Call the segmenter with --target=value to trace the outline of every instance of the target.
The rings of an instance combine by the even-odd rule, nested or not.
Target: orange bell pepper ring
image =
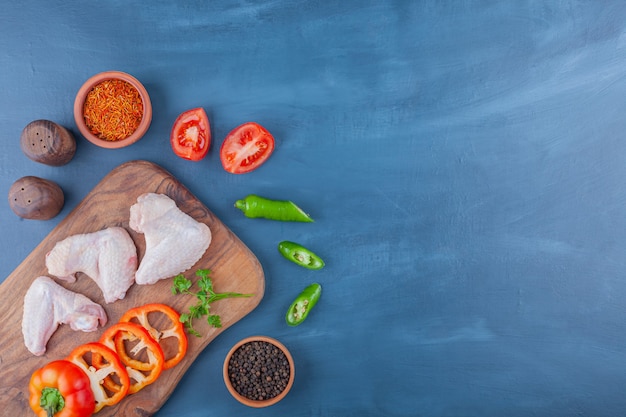
[[[127,372],[131,380],[131,384],[128,393],[132,394],[137,392],[146,386],[156,381],[162,371],[165,360],[163,352],[158,342],[151,337],[148,331],[138,324],[127,322],[119,322],[105,330],[99,342],[116,351],[121,361],[126,367]]]
[[[72,351],[66,359],[81,368],[84,373],[88,376],[95,401],[95,406],[94,413],[99,411],[104,407],[116,404],[124,398],[130,389],[130,380],[127,372],[118,355],[112,350],[101,343],[93,342],[81,345]],[[112,391],[107,391],[103,385],[104,379],[114,379],[118,381],[116,390]],[[94,364],[95,358],[98,358],[98,363]]]
[[[138,323],[147,330],[150,334],[161,346],[166,356],[166,358],[163,368],[169,369],[180,363],[186,354],[188,345],[188,341],[184,326],[180,321],[180,314],[172,308],[164,304],[156,303],[152,303],[137,307],[129,310],[120,318],[119,322],[131,322]],[[173,348],[168,348],[171,344],[166,345],[162,343],[162,339],[168,339],[173,338],[177,339],[177,346],[176,351],[172,353]],[[162,324],[164,318],[166,319],[166,323]]]

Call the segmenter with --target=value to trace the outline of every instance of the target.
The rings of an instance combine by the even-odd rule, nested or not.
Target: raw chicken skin
[[[191,268],[203,255],[211,243],[212,234],[208,226],[197,221],[179,209],[174,201],[166,195],[153,193],[147,193],[138,197],[137,203],[130,207],[130,228],[145,235],[146,251],[135,275],[135,283],[140,284],[152,284],[162,279],[172,277]]]
[[[137,251],[132,239],[126,230],[121,227],[110,227],[97,232],[73,235],[57,243],[54,247],[46,256],[46,266],[50,274],[68,282],[75,282],[77,272],[83,272],[96,282],[103,294],[106,303],[111,303],[125,297],[127,291],[134,282],[134,277],[137,267]]]
[[[34,280],[25,296],[22,323],[22,330],[25,344],[28,350],[36,356],[40,356],[45,353],[47,343],[60,324],[69,324],[72,329],[87,332],[95,331],[99,325],[104,326],[107,321],[106,313],[102,307],[85,296],[66,289],[47,276],[40,276]]]

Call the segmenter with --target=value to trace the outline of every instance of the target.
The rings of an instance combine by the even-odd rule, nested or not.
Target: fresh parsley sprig
[[[197,284],[200,290],[196,292],[190,290],[194,284],[182,274],[175,276],[173,280],[173,284],[171,289],[173,294],[187,294],[194,295],[197,299],[196,304],[189,307],[189,312],[180,315],[180,322],[184,323],[187,330],[190,334],[201,337],[200,333],[193,328],[193,320],[206,316],[208,324],[213,327],[218,328],[222,327],[220,315],[210,314],[210,304],[216,301],[227,298],[235,298],[250,297],[255,294],[243,294],[234,292],[216,293],[213,288],[213,284],[210,275],[211,271],[208,269],[198,269],[195,275],[199,277]]]

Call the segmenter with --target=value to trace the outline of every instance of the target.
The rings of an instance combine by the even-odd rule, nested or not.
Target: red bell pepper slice
[[[166,359],[164,364],[163,369],[169,369],[181,362],[186,354],[188,345],[188,341],[183,323],[180,322],[180,314],[172,308],[164,304],[156,303],[152,303],[137,307],[129,310],[120,318],[119,322],[131,322],[139,324],[147,330],[150,334],[160,345],[166,355]],[[169,338],[177,338],[177,347],[175,352],[171,352],[172,349],[165,345],[162,341]],[[167,324],[161,324],[164,317],[167,321]]]
[[[100,340],[101,343],[116,351],[122,363],[126,365],[126,369],[131,380],[131,384],[128,393],[133,394],[155,381],[161,373],[165,362],[163,352],[158,342],[151,337],[147,330],[138,324],[127,322],[119,322],[108,328],[103,334]],[[145,358],[142,357],[141,351],[145,351]]]
[[[128,392],[130,387],[130,380],[127,372],[118,355],[112,350],[101,343],[94,342],[81,345],[74,349],[66,359],[81,368],[84,373],[88,376],[95,401],[95,407],[94,412],[98,412],[104,407],[116,404],[124,398]],[[107,379],[117,380],[117,389],[112,391],[105,389],[103,382]]]

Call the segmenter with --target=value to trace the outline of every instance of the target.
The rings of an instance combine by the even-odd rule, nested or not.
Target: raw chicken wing
[[[54,247],[46,256],[46,265],[50,274],[68,282],[75,282],[77,272],[83,272],[95,281],[101,290],[107,304],[124,298],[128,289],[134,283],[134,277],[137,267],[137,251],[132,239],[126,230],[121,227],[110,227],[97,232],[73,235],[57,243]]]
[[[199,222],[180,210],[172,199],[163,194],[147,193],[138,197],[137,203],[131,206],[129,226],[137,232],[145,234],[146,248],[145,254],[136,272],[135,279],[136,284],[152,284],[161,279],[172,277],[191,268],[203,255],[209,246],[212,238],[211,231],[207,225]]]
[[[85,296],[66,289],[47,276],[41,276],[34,280],[26,294],[24,300],[22,330],[25,344],[28,350],[35,355],[40,356],[45,353],[47,343],[60,324],[69,324],[72,329],[87,332],[95,331],[99,325],[104,326],[107,321],[106,313],[102,307]]]

